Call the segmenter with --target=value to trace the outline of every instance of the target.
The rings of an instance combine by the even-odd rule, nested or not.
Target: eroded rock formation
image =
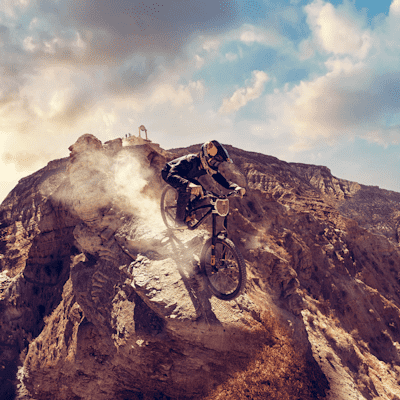
[[[224,302],[211,296],[198,269],[198,258],[203,242],[209,235],[207,225],[196,231],[170,233],[164,228],[159,212],[160,170],[166,160],[191,151],[198,151],[199,146],[167,152],[151,142],[124,143],[120,138],[103,144],[92,135],[86,134],[70,147],[71,157],[51,162],[47,167],[20,181],[0,207],[0,349],[1,398],[36,399],[115,399],[164,398],[179,399],[216,398],[387,399],[400,398],[400,330],[400,254],[398,242],[399,194],[365,186],[333,177],[328,168],[286,163],[272,157],[228,147],[235,164],[221,171],[229,178],[246,187],[248,195],[243,199],[232,199],[229,233],[245,257],[249,278],[245,293],[234,301]],[[214,185],[206,176],[203,185]]]

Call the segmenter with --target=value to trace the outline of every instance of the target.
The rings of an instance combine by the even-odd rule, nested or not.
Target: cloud
[[[265,126],[271,131],[291,134],[292,151],[301,151],[314,147],[322,141],[331,145],[344,138],[353,138],[357,136],[381,145],[396,144],[400,139],[400,73],[396,59],[400,56],[400,38],[393,33],[399,29],[395,12],[397,4],[393,1],[389,16],[372,29],[362,28],[363,22],[359,15],[352,19],[354,11],[343,6],[335,8],[330,4],[318,0],[305,7],[307,18],[311,31],[311,37],[301,42],[299,57],[315,63],[322,60],[325,68],[311,75],[311,78],[294,85],[287,84],[266,96],[268,121]],[[319,48],[320,54],[314,53]]]
[[[19,92],[19,106],[27,112],[29,116],[39,119],[41,121],[51,121],[57,124],[65,123],[69,124],[77,119],[82,113],[87,111],[95,100],[98,101],[102,90],[101,81],[96,81],[95,72],[88,70],[77,69],[71,67],[67,68],[60,66],[54,66],[50,67],[45,67],[24,75],[24,85]]]
[[[208,108],[203,101],[206,89],[202,80],[190,81],[185,84],[179,83],[180,76],[168,70],[145,87],[127,96],[119,96],[118,92],[113,93],[106,90],[108,76],[98,69],[55,66],[44,66],[24,75],[24,85],[14,87],[9,82],[9,91],[14,94],[4,98],[4,102],[8,99],[9,103],[0,107],[0,130],[3,141],[1,160],[4,164],[10,166],[14,164],[17,170],[29,173],[43,166],[50,160],[68,155],[68,148],[82,133],[91,132],[104,141],[124,136],[127,132],[136,133],[138,126],[145,123],[150,135],[156,131],[161,134],[172,132],[179,137],[200,136],[208,118],[204,114]],[[223,124],[211,115],[211,120],[215,120],[215,125]]]
[[[394,16],[395,15],[400,15],[400,0],[393,0],[390,6],[390,15]]]
[[[6,194],[13,188],[9,186],[13,181],[15,185],[18,180],[42,167],[53,158],[51,149],[57,145],[59,139],[55,138],[51,141],[44,135],[41,137],[47,139],[48,147],[45,146],[46,142],[38,141],[38,137],[26,135],[18,135],[0,130],[0,148],[2,148],[2,153],[0,156],[1,184],[5,186],[8,190],[4,189],[0,191],[0,201],[2,200],[1,196]]]
[[[65,156],[71,141],[81,134],[86,133],[81,131],[81,123],[91,117],[90,112],[95,103],[102,100],[103,86],[97,75],[99,71],[86,70],[58,65],[48,66],[41,66],[37,65],[29,70],[25,68],[20,71],[12,68],[12,64],[8,67],[9,73],[0,77],[0,133],[3,139],[1,161],[7,165],[14,165],[17,171],[23,170],[28,172],[41,167],[52,159]]]
[[[298,12],[297,11],[295,7],[287,7],[282,11],[277,13],[283,18],[283,19],[293,24],[295,24],[298,22],[299,18]]]
[[[192,0],[164,1],[153,3],[133,3],[129,0],[118,0],[111,2],[100,0],[95,2],[91,0],[56,2],[49,0],[20,0],[16,1],[4,0],[0,6],[0,21],[5,24],[0,26],[0,47],[3,53],[0,65],[2,71],[0,93],[0,107],[9,102],[8,108],[0,110],[0,130],[20,132],[32,116],[40,123],[44,119],[58,123],[76,121],[79,116],[88,111],[105,96],[115,97],[141,93],[142,95],[166,74],[166,82],[160,84],[168,84],[169,71],[175,68],[178,73],[191,63],[185,52],[185,44],[196,34],[227,30],[237,22],[238,16],[237,8],[234,3],[220,4],[210,0],[196,1]],[[198,70],[204,63],[204,58],[198,55],[194,63]],[[59,69],[56,79],[51,73]],[[216,45],[210,42],[210,50]],[[11,106],[13,112],[7,117]]]
[[[266,29],[258,27],[251,25],[245,25],[241,30],[239,37],[240,41],[248,45],[252,45],[254,43],[259,43],[272,48],[280,47],[288,42],[286,38],[279,33],[272,27]]]
[[[176,108],[189,104],[193,104],[193,96],[202,96],[204,92],[204,87],[201,81],[191,82],[187,85],[179,85],[175,87],[171,84],[163,84],[155,86],[152,93],[149,98],[147,102],[147,107],[151,107],[166,103],[170,103]]]
[[[317,0],[305,7],[307,15],[307,21],[313,33],[314,38],[322,50],[331,53],[343,55],[351,55],[362,59],[366,57],[371,47],[371,37],[369,31],[361,29],[361,22],[352,14],[350,15],[348,10],[340,10],[336,8],[330,3],[325,3],[321,0]]]
[[[299,43],[299,60],[302,61],[309,59],[315,55],[315,47],[313,43],[310,39],[305,39]]]
[[[26,36],[23,41],[23,49],[26,51],[34,54],[38,52],[35,56],[43,58],[52,55],[59,59],[65,59],[67,55],[71,60],[83,56],[87,47],[87,43],[82,38],[78,32],[71,37],[55,36],[51,38],[35,38],[32,36]]]
[[[221,44],[221,40],[217,38],[207,38],[204,42],[202,46],[203,49],[208,52],[215,51],[217,51],[219,48]]]
[[[331,70],[325,75],[307,82],[302,82],[290,89],[279,90],[267,97],[268,111],[273,111],[275,116],[287,130],[293,134],[296,139],[296,146],[300,149],[312,146],[321,140],[332,143],[342,137],[362,136],[367,139],[371,138],[371,132],[374,132],[374,141],[378,143],[396,142],[400,138],[398,126],[387,130],[385,118],[387,115],[400,114],[400,73],[387,74],[379,75],[369,69],[362,63],[353,64],[348,58],[343,60],[331,60],[326,63]]]
[[[229,99],[224,99],[221,108],[218,110],[221,114],[234,112],[245,106],[248,102],[256,99],[260,97],[264,89],[264,85],[269,79],[268,75],[262,71],[253,71],[252,74],[251,86],[244,87],[237,90],[234,93]]]
[[[0,4],[0,12],[2,12],[8,17],[13,19],[17,17],[17,14],[21,11],[25,10],[30,6],[31,2],[30,0],[2,0]]]
[[[225,2],[222,7],[220,3],[210,0],[179,0],[171,1],[159,0],[153,3],[140,2],[134,3],[129,0],[116,0],[111,2],[106,0],[84,0],[80,1],[72,0],[67,0],[57,4],[57,16],[61,23],[69,27],[73,26],[80,31],[89,31],[94,35],[90,45],[93,49],[93,56],[101,49],[104,55],[111,58],[120,58],[131,53],[133,49],[147,54],[156,53],[170,53],[179,54],[182,48],[194,33],[205,33],[221,29],[225,30],[237,23],[239,16],[236,2]]]
[[[0,84],[0,131],[13,137],[2,157],[3,162],[14,163],[21,168],[33,167],[48,158],[41,149],[48,148],[53,159],[61,153],[54,143],[60,143],[67,148],[70,141],[86,131],[99,132],[106,138],[115,137],[115,129],[130,119],[159,119],[167,127],[169,118],[175,121],[174,128],[189,115],[200,122],[199,113],[191,109],[204,97],[205,85],[198,80],[193,80],[190,75],[204,64],[204,58],[200,55],[194,60],[186,54],[186,44],[196,35],[227,31],[238,23],[238,10],[235,2],[222,4],[209,0],[183,0],[133,3],[129,0],[106,1],[78,0],[55,1],[51,0],[5,0],[0,2],[0,48],[2,52]],[[211,41],[205,48],[212,50],[216,44]],[[149,109],[159,114],[152,118]],[[49,140],[53,134],[57,137],[56,141]],[[188,77],[181,82],[177,83],[182,76]]]
[[[203,58],[196,54],[195,57],[195,61],[196,69],[200,69],[204,64],[204,58]]]
[[[226,53],[225,56],[226,59],[231,62],[234,61],[236,61],[238,57],[238,55],[230,52],[228,53]]]

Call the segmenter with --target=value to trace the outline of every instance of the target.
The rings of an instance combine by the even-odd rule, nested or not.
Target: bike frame
[[[224,220],[223,224],[224,228],[221,232],[216,232],[216,219],[218,215],[217,210],[216,212],[214,204],[201,205],[201,206],[196,207],[192,207],[193,202],[197,200],[199,198],[195,198],[195,199],[190,201],[189,204],[189,211],[190,213],[195,212],[202,209],[209,209],[206,214],[204,214],[196,224],[187,228],[190,230],[193,230],[200,226],[209,215],[212,214],[212,237],[216,237],[222,233],[225,236],[227,236],[227,218],[229,214],[224,217],[223,216]]]
[[[196,224],[191,227],[187,227],[191,230],[193,230],[200,226],[209,215],[212,214],[212,235],[211,258],[211,264],[214,268],[216,258],[215,254],[215,250],[216,240],[219,235],[222,234],[227,238],[228,224],[228,217],[229,213],[224,217],[223,226],[224,229],[218,232],[217,231],[217,217],[219,215],[215,208],[215,204],[211,203],[211,204],[204,205],[192,208],[192,203],[198,199],[198,197],[189,202],[189,208],[190,212],[194,212],[201,209],[209,209],[206,214],[204,214]]]

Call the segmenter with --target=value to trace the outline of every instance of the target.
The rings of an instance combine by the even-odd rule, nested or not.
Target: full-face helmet
[[[218,170],[218,166],[223,162],[227,162],[232,163],[232,159],[230,158],[228,153],[226,149],[216,140],[212,140],[203,144],[200,153],[202,158],[207,164],[211,168],[216,171]]]

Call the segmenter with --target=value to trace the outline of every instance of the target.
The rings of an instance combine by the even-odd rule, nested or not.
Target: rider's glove
[[[189,183],[188,187],[192,195],[197,196],[203,197],[203,189],[201,185],[197,185],[193,183]]]
[[[239,186],[235,188],[235,191],[239,193],[241,198],[242,197],[243,197],[246,192],[245,188]]]

